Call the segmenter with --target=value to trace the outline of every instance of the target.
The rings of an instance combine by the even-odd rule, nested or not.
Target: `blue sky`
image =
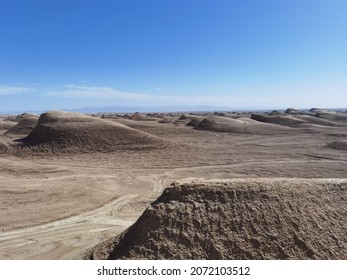
[[[113,105],[128,106],[207,105],[252,108],[276,108],[347,107],[347,0],[282,0],[97,0],[50,0],[0,0],[0,111],[43,110]]]

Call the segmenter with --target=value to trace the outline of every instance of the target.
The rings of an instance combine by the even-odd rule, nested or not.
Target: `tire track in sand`
[[[36,226],[24,228],[12,231],[0,233],[0,259],[66,259],[78,257],[81,252],[95,245],[103,240],[114,236],[130,226],[136,220],[131,220],[125,217],[121,217],[112,215],[110,213],[133,202],[144,198],[144,193],[139,194],[130,194],[124,195],[99,208],[78,215]],[[170,170],[160,175],[154,175],[153,190],[146,193],[145,197],[157,196],[163,189],[176,172],[189,171],[203,169],[226,168],[238,167],[246,165],[263,164],[300,163],[308,163],[317,162],[316,160],[293,160],[291,161],[260,161],[246,162],[230,164],[204,165],[184,167]],[[319,162],[342,162],[339,160],[320,160]]]

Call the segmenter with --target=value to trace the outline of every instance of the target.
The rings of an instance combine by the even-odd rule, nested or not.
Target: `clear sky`
[[[27,110],[42,110],[115,105],[126,106],[207,105],[254,108],[276,108],[347,107],[347,1],[341,0],[138,0],[0,0],[0,111]]]

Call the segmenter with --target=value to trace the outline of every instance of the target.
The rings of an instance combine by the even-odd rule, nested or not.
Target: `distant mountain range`
[[[116,106],[94,107],[77,108],[66,110],[68,111],[72,111],[84,113],[98,113],[111,112],[128,113],[141,112],[145,113],[156,112],[180,112],[203,111],[219,111],[242,110],[247,110],[247,108],[234,108],[223,106],[186,106],[175,105],[171,106],[133,106],[129,107],[123,106]]]
[[[68,109],[60,109],[63,111],[86,113],[96,114],[99,113],[129,113],[140,112],[144,113],[157,112],[200,112],[223,111],[271,111],[272,109],[280,111],[285,111],[287,108],[283,109],[274,108],[270,109],[252,108],[238,107],[216,106],[184,106],[180,105],[164,106],[120,106],[112,105],[114,106],[92,107],[87,107]],[[0,113],[0,114],[4,115],[17,114],[21,114],[25,111],[4,111]],[[27,110],[24,112],[40,114],[48,110]],[[343,111],[347,111],[347,108],[329,108],[329,110]],[[310,110],[308,109],[299,109],[302,110]]]
[[[66,109],[63,108],[59,110],[65,111],[85,113],[111,113],[115,112],[120,113],[128,113],[141,112],[145,113],[156,112],[180,112],[217,111],[230,111],[237,110],[235,111],[248,110],[253,110],[249,108],[234,108],[223,106],[182,106],[178,105],[168,106],[119,106],[113,105],[115,106],[91,107],[84,107],[80,108]],[[24,111],[4,111],[0,113],[1,114],[20,114]],[[48,110],[26,110],[26,112],[31,113],[40,114]]]

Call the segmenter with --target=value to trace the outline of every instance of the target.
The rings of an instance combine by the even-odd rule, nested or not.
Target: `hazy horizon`
[[[316,108],[318,107],[302,108],[294,108],[290,107],[286,108],[252,108],[232,107],[214,106],[216,107],[204,106],[174,106],[142,106],[113,106],[91,107],[67,108],[58,108],[51,110],[32,110],[6,111],[0,111],[0,115],[16,115],[28,113],[38,114],[42,114],[42,113],[56,110],[57,111],[64,111],[82,113],[86,114],[119,113],[123,113],[128,114],[137,112],[146,114],[149,113],[189,113],[220,112],[268,112],[277,111],[284,112],[288,109],[294,109],[302,112],[307,111],[314,108],[323,110],[332,111],[346,111],[347,113],[347,108],[328,108],[324,107]]]
[[[0,15],[0,33],[2,40],[0,56],[0,112],[39,111],[111,106],[132,107],[200,106],[261,109],[280,108],[339,108],[347,107],[347,39],[345,27],[347,23],[347,2],[338,0],[332,1],[242,1],[182,1],[135,1],[46,1],[40,0],[24,1],[2,1]]]

